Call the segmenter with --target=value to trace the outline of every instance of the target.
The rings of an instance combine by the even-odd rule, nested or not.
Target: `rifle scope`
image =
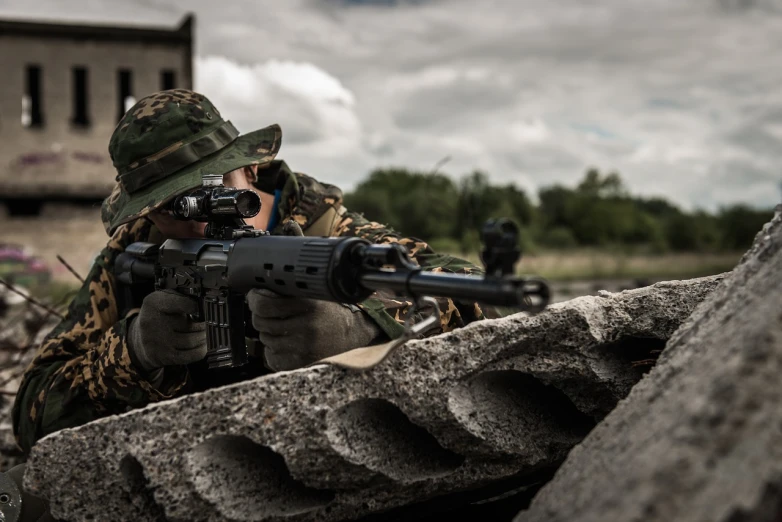
[[[210,217],[217,216],[247,218],[257,215],[261,207],[260,197],[254,191],[247,189],[239,189],[220,187],[216,187],[205,190],[201,189],[176,198],[170,208],[177,219],[207,221]]]

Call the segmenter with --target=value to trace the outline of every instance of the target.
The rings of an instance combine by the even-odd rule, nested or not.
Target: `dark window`
[[[176,75],[175,71],[171,70],[163,70],[161,73],[161,84],[162,90],[167,90],[175,88],[176,80]]]
[[[82,67],[75,67],[72,69],[73,83],[73,116],[72,123],[76,126],[86,127],[90,124],[88,112],[88,72],[86,68]]]
[[[120,69],[118,72],[118,120],[122,119],[122,118],[126,112],[133,104],[128,105],[132,100],[132,74],[130,70],[126,69]]]
[[[28,127],[42,127],[44,122],[42,108],[42,94],[41,67],[36,65],[27,65],[26,78],[25,96],[22,103],[23,105],[22,124]]]

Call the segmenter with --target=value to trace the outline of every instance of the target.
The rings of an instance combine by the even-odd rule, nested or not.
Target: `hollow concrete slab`
[[[50,435],[33,447],[25,482],[31,490],[50,499],[53,516],[67,520],[274,521],[323,521],[352,519],[450,493],[558,466],[572,447],[630,391],[676,329],[721,281],[722,275],[694,280],[667,282],[640,289],[559,303],[534,317],[522,314],[473,324],[444,335],[408,343],[373,370],[361,373],[324,365],[271,375],[160,403]]]
[[[782,206],[778,206],[775,218],[757,235],[754,244],[734,270],[675,333],[656,367],[633,389],[630,395],[575,448],[551,481],[537,494],[530,508],[516,517],[517,522],[628,521],[761,522],[782,520],[782,310]]]

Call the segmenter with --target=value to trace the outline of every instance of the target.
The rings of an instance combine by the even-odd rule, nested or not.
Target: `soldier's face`
[[[206,223],[202,222],[186,220],[178,220],[165,211],[155,211],[148,215],[149,219],[154,223],[164,237],[168,239],[203,238]],[[226,187],[233,187],[242,189],[251,188],[252,171],[247,172],[246,168],[241,168],[228,173],[223,176],[223,182]]]
[[[155,225],[166,239],[203,238],[206,223],[202,222],[185,220],[178,220],[166,212],[154,211],[147,216]]]

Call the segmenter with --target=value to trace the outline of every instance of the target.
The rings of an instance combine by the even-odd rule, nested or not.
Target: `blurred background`
[[[540,274],[553,281],[556,301],[597,291],[638,287],[662,279],[686,278],[731,270],[782,197],[782,68],[778,67],[782,36],[782,1],[774,0],[605,0],[505,1],[427,0],[234,0],[216,3],[209,0],[0,0],[0,253],[0,278],[61,310],[107,239],[99,218],[99,204],[113,186],[115,173],[106,149],[117,119],[138,99],[156,90],[176,87],[193,88],[207,95],[243,133],[277,122],[283,127],[282,157],[292,168],[343,188],[347,208],[429,242],[437,250],[477,260],[479,226],[490,217],[509,216],[522,226],[522,272]]]
[[[291,168],[343,188],[347,208],[429,242],[437,250],[479,262],[479,228],[490,217],[510,217],[520,225],[523,256],[519,272],[543,275],[551,281],[555,300],[731,271],[782,198],[782,0],[278,0],[0,0],[0,393],[0,471],[22,461],[11,431],[9,412],[22,375],[41,339],[58,321],[107,238],[100,220],[100,202],[112,191],[116,175],[107,151],[109,137],[122,114],[141,97],[165,88],[192,88],[203,93],[244,133],[278,122],[284,131],[280,155]],[[506,520],[519,510],[512,502]]]
[[[478,261],[480,226],[490,217],[512,217],[521,227],[522,271],[550,278],[556,302],[581,295],[643,286],[660,280],[696,277],[731,270],[782,198],[782,73],[782,0],[546,0],[279,0],[0,0],[0,391],[0,470],[20,462],[8,415],[21,375],[45,333],[57,322],[107,238],[99,217],[100,202],[111,192],[116,176],[106,148],[118,118],[138,99],[157,90],[179,87],[203,91],[243,133],[278,122],[284,131],[280,157],[294,169],[344,189],[346,207],[430,242],[435,249]]]

